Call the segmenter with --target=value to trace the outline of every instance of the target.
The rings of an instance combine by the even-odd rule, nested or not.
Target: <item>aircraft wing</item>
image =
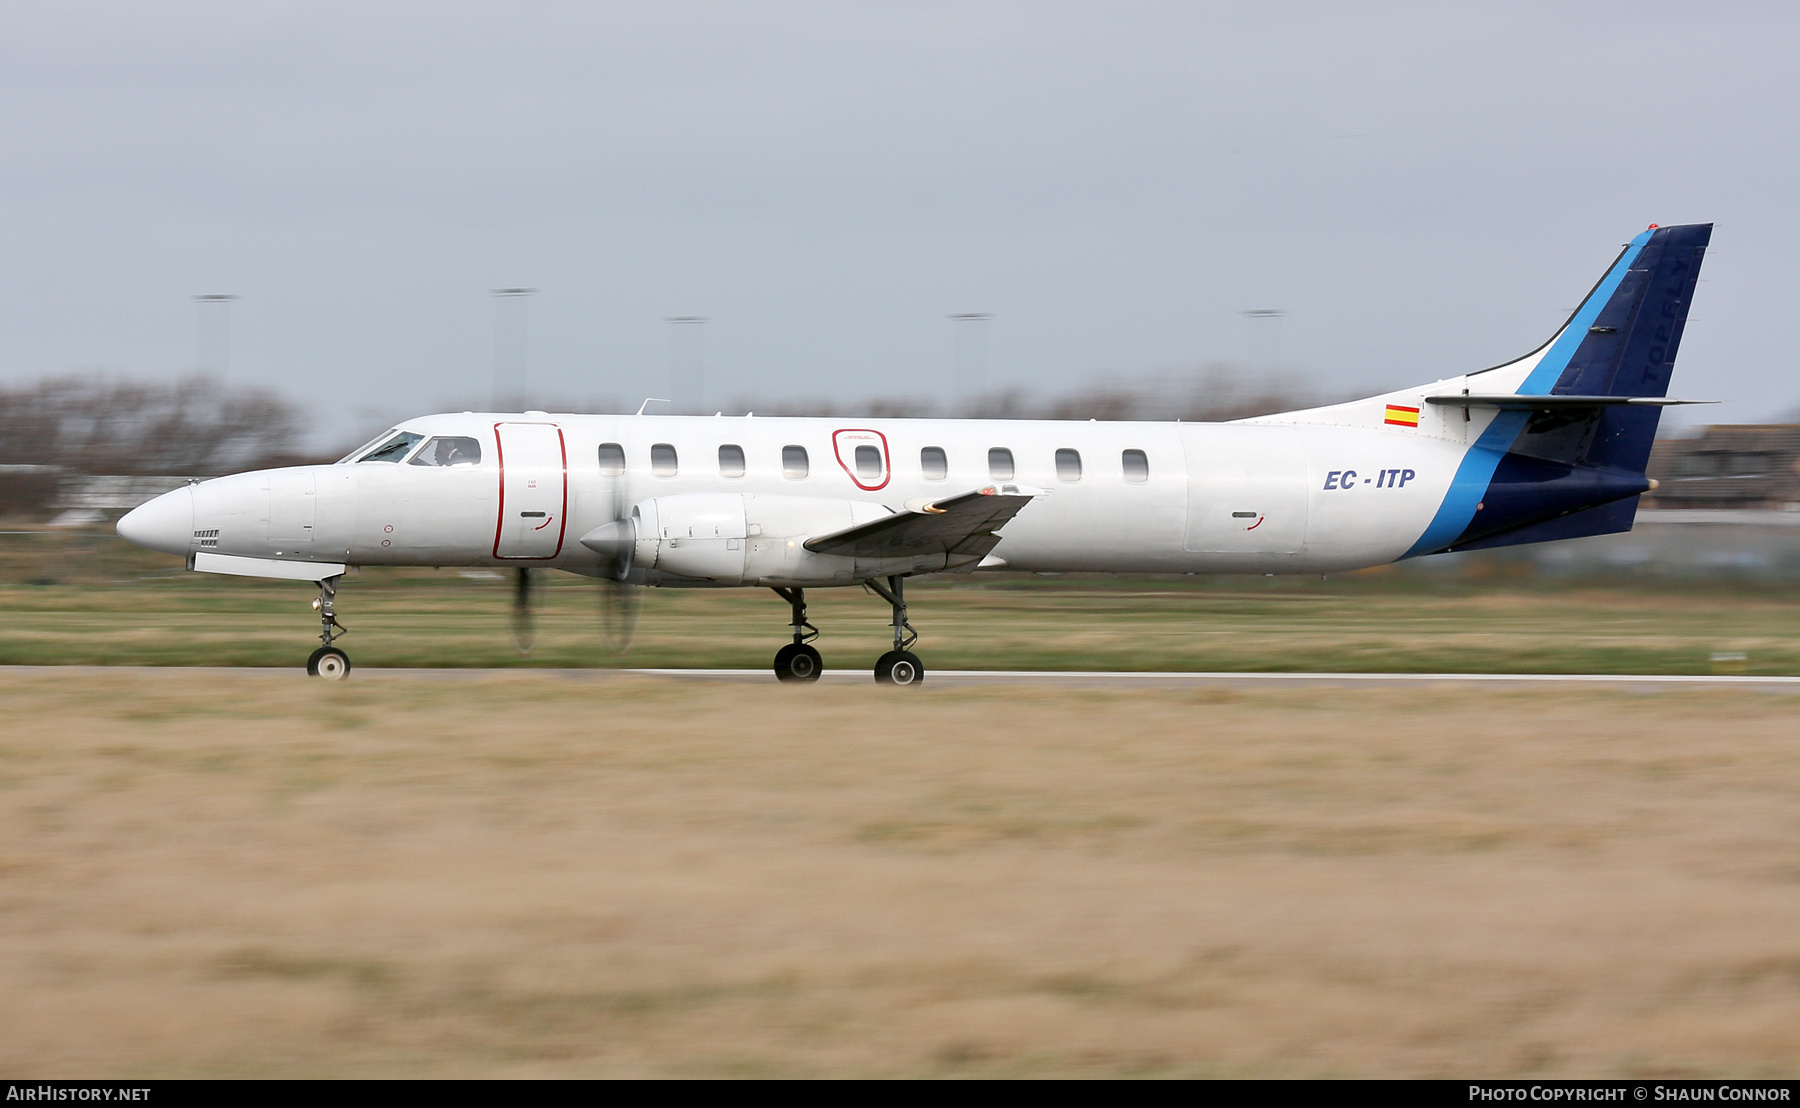
[[[905,557],[926,554],[945,554],[952,565],[976,561],[988,554],[1001,539],[996,532],[1043,490],[1015,485],[993,486],[931,502],[909,501],[905,511],[805,541],[804,546],[812,552],[870,558]]]

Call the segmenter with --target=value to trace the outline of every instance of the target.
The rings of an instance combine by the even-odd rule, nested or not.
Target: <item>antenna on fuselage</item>
[[[673,402],[665,398],[647,397],[640,406],[635,414],[640,416],[645,414],[645,409],[649,403],[656,402],[668,403]]]

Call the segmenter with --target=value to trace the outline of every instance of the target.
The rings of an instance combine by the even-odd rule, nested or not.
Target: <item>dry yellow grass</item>
[[[1800,1067],[1800,699],[1757,692],[1328,688],[1306,690],[788,687],[537,673],[323,685],[297,676],[170,674],[0,674],[0,1068],[13,1075],[1266,1074],[1785,1074]]]

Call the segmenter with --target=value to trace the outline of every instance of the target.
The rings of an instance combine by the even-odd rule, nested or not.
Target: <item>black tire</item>
[[[307,673],[311,676],[329,680],[345,680],[351,671],[351,664],[346,653],[336,647],[320,647],[311,654],[307,662]]]
[[[818,651],[808,644],[790,644],[779,649],[774,661],[774,672],[779,680],[785,682],[808,682],[818,680],[823,670],[822,660]]]
[[[875,666],[874,675],[876,682],[901,686],[916,686],[924,680],[925,670],[919,658],[909,651],[890,651],[879,658]]]

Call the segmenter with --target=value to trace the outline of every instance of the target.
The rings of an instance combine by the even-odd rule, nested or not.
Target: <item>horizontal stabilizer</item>
[[[1507,410],[1543,411],[1625,406],[1642,406],[1655,407],[1720,403],[1716,401],[1683,400],[1660,397],[1593,395],[1446,394],[1425,397],[1425,403],[1442,406],[1491,408]]]
[[[1000,539],[996,533],[1042,490],[1014,485],[993,486],[929,503],[847,529],[807,540],[803,546],[812,552],[872,559],[942,554],[958,559],[977,559],[989,553]]]

